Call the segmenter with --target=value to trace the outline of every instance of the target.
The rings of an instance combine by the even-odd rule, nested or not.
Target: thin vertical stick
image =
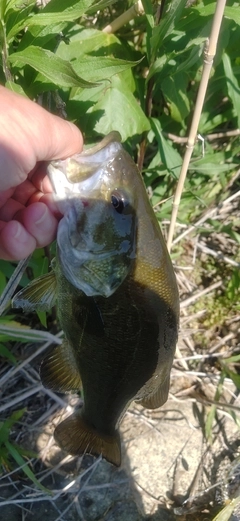
[[[202,75],[197,96],[196,104],[194,112],[185,153],[179,179],[173,203],[173,207],[169,231],[167,245],[169,253],[171,249],[175,225],[177,217],[178,209],[190,160],[191,158],[195,142],[200,118],[205,97],[214,56],[215,56],[217,43],[225,6],[227,0],[217,0],[216,8],[213,21],[210,37],[206,44],[204,55],[204,62]]]

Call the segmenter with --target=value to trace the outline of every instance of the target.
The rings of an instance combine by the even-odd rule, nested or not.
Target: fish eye
[[[116,191],[114,191],[111,196],[111,202],[116,211],[121,214],[126,206],[127,206],[127,201],[125,200],[124,195]]]

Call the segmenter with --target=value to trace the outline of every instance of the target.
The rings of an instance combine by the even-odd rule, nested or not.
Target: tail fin
[[[80,412],[76,412],[57,426],[55,430],[54,437],[61,448],[67,452],[74,455],[80,455],[84,453],[92,454],[96,456],[102,455],[107,460],[111,463],[119,467],[121,463],[121,450],[120,437],[117,431],[112,435],[101,434],[88,424],[82,416]]]

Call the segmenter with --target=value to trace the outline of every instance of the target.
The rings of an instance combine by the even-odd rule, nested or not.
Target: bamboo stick
[[[144,13],[144,9],[141,0],[138,0],[133,6],[117,18],[114,20],[104,28],[103,28],[102,32],[109,34],[114,33],[120,28],[137,16]]]
[[[170,225],[169,229],[167,245],[169,253],[171,249],[178,210],[190,161],[194,147],[200,118],[208,84],[209,79],[214,57],[216,52],[216,48],[224,11],[226,0],[217,0],[215,13],[214,15],[212,27],[209,39],[206,43],[204,54],[204,62],[202,75],[197,96],[196,103],[189,134],[182,166],[176,191],[173,202],[173,207]]]

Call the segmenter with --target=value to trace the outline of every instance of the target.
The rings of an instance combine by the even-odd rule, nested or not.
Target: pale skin
[[[21,260],[33,252],[35,248],[46,246],[55,238],[58,221],[60,217],[52,199],[52,189],[46,173],[47,162],[54,159],[62,159],[82,151],[83,139],[80,130],[71,123],[51,114],[36,103],[5,88],[0,85],[0,224],[0,258],[7,260]]]

